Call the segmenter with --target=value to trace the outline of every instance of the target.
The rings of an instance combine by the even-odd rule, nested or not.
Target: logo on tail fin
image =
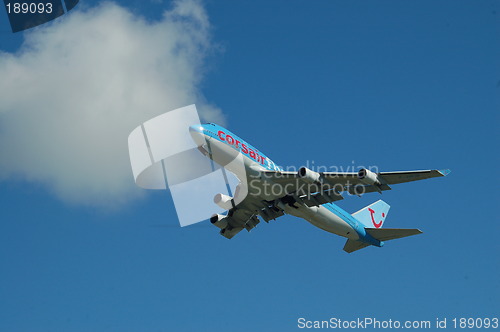
[[[367,228],[371,228],[380,229],[383,225],[388,213],[390,206],[386,203],[380,200],[352,214],[352,216],[356,218],[363,226]]]
[[[382,226],[383,222],[383,220],[382,220],[378,223],[377,224],[374,217],[375,211],[373,209],[369,208],[368,207],[368,212],[369,210],[370,214],[372,222],[375,227],[376,228],[380,228]],[[382,213],[382,217],[385,217],[385,213]]]

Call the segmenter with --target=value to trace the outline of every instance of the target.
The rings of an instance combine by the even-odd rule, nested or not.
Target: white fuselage
[[[340,217],[322,205],[310,207],[302,204],[301,205],[297,204],[299,208],[290,207],[285,204],[283,209],[286,213],[306,220],[313,225],[328,232],[336,234],[350,239],[357,240],[359,237],[356,231],[345,221]]]

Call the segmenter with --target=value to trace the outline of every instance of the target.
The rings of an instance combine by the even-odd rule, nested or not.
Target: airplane
[[[313,225],[328,232],[347,238],[343,251],[350,253],[369,246],[382,247],[385,241],[423,233],[418,229],[382,228],[390,207],[386,202],[380,200],[352,214],[345,211],[333,203],[344,198],[342,194],[346,192],[353,195],[390,190],[390,185],[448,175],[451,170],[424,170],[385,172],[374,172],[364,168],[356,172],[316,172],[303,166],[296,171],[285,170],[249,143],[228,130],[214,123],[191,125],[189,131],[200,152],[235,175],[239,181],[232,197],[221,193],[215,195],[214,202],[223,209],[227,211],[226,215],[214,214],[209,221],[220,229],[220,234],[229,239],[244,229],[251,231],[260,221],[259,217],[266,222],[287,214],[304,219]],[[239,158],[241,162],[239,168],[233,161]]]

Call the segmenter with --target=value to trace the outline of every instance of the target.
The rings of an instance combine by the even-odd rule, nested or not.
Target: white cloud
[[[149,22],[114,3],[106,3],[85,11],[74,10],[53,23],[28,33],[20,50],[16,54],[0,53],[0,179],[17,178],[45,184],[61,199],[73,203],[95,206],[119,205],[141,194],[135,186],[130,167],[127,146],[127,135],[144,121],[170,110],[197,102],[199,111],[212,120],[222,122],[222,115],[218,109],[205,103],[199,89],[204,70],[204,59],[212,49],[209,22],[205,11],[198,1],[181,0],[175,3],[172,9],[166,12],[160,21]]]

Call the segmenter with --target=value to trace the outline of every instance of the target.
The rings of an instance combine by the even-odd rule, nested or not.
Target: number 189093
[[[8,14],[51,14],[53,10],[53,4],[49,2],[45,3],[29,3],[23,2],[25,3],[7,3],[6,6]]]
[[[453,318],[452,320],[454,329],[455,328],[472,328],[477,329],[484,328],[488,329],[489,328],[493,328],[495,329],[499,327],[499,319],[497,318]]]

